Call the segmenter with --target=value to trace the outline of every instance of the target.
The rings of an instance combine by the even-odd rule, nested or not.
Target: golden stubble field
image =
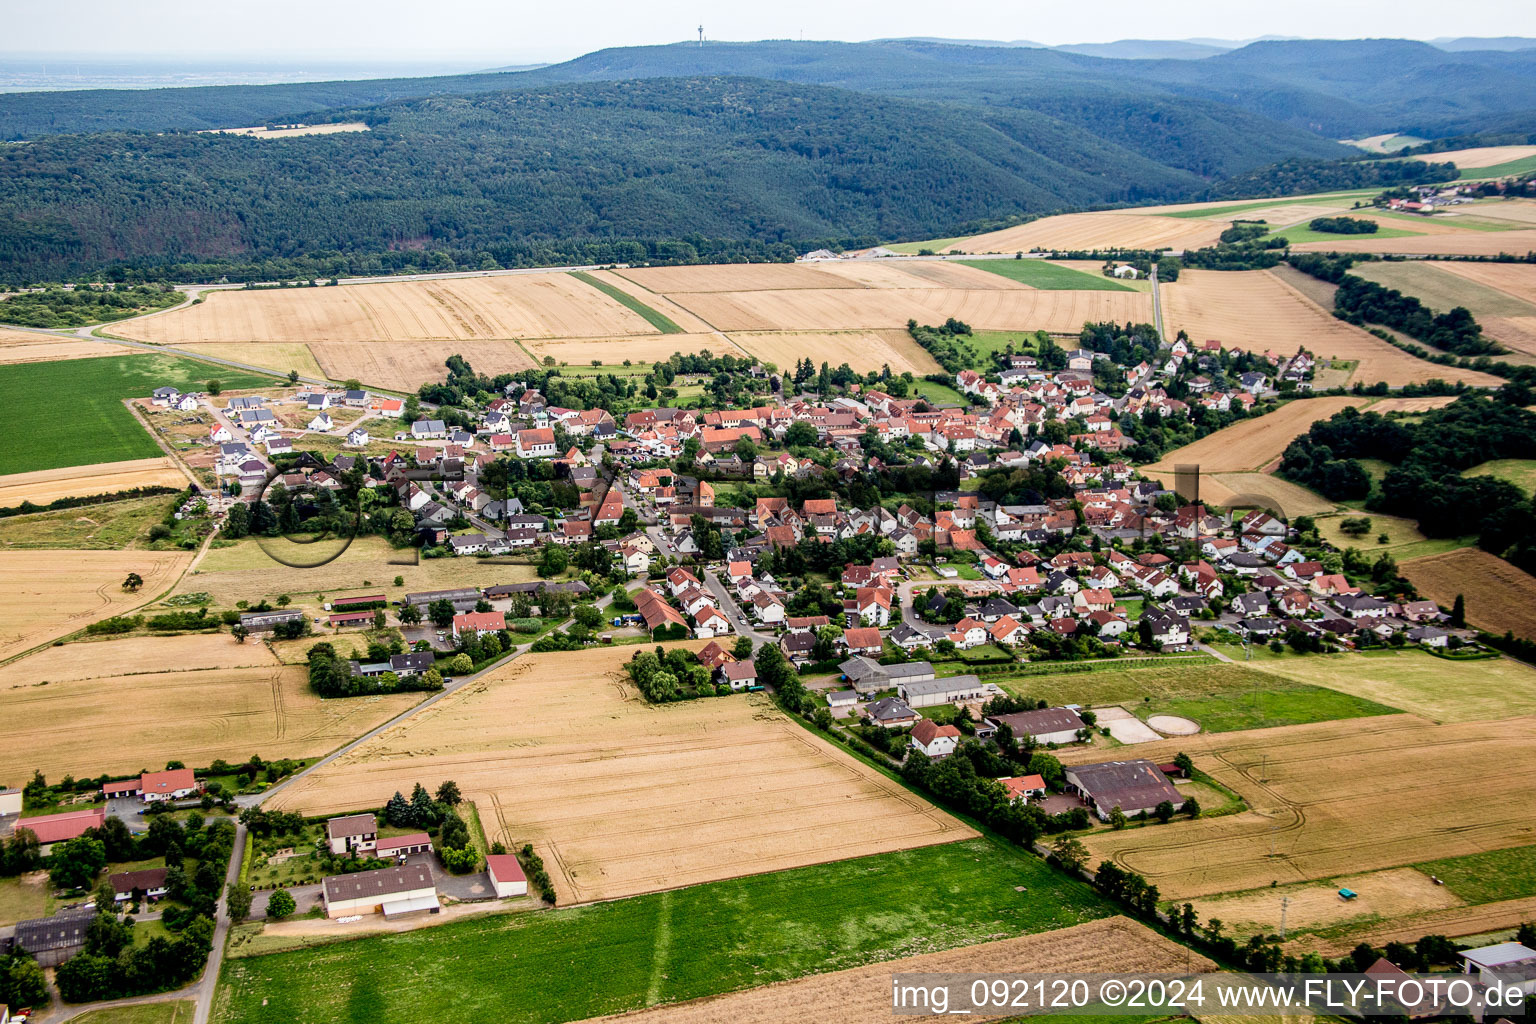
[[[1425,597],[1449,608],[1458,594],[1464,595],[1467,620],[1471,623],[1498,634],[1511,630],[1518,636],[1536,638],[1536,578],[1492,554],[1472,547],[1405,561],[1400,566],[1401,571]]]
[[[1327,419],[1351,405],[1364,407],[1369,400],[1343,396],[1327,396],[1292,401],[1265,415],[1243,420],[1166,454],[1159,461],[1148,466],[1149,471],[1171,473],[1180,464],[1198,464],[1205,473],[1234,473],[1262,469],[1280,457],[1291,441],[1308,430],[1314,422]]]
[[[1024,224],[958,240],[943,251],[950,252],[1013,252],[1034,250],[1088,250],[1113,248],[1154,249],[1169,247],[1182,250],[1214,245],[1219,235],[1228,225],[1225,220],[1160,216],[1138,210],[1056,215]]]
[[[592,1022],[667,1022],[671,1024],[790,1024],[831,1019],[829,1009],[835,1008],[835,1019],[843,1024],[884,1024],[892,1018],[890,983],[891,973],[1187,973],[1211,971],[1215,964],[1125,917],[1112,917],[1067,928],[922,955],[788,981],[732,993],[613,1016],[588,1019]],[[974,1015],[967,1019],[997,1019],[991,1016]],[[919,1016],[913,1020],[935,1020],[933,1016]]]
[[[888,365],[895,374],[909,371],[918,376],[943,372],[933,357],[919,346],[905,330],[881,330],[732,333],[731,340],[742,349],[765,362],[772,362],[781,367],[790,367],[801,358],[808,356],[818,363],[824,361],[834,367],[847,362],[857,372],[877,371]]]
[[[479,809],[488,839],[514,846],[530,841],[546,860],[561,903],[613,898],[742,875],[970,838],[976,832],[787,719],[765,696],[754,694],[654,706],[646,704],[622,674],[632,648],[527,656],[439,702],[274,796],[273,807],[315,815],[381,805],[395,792],[452,779]]]
[[[25,779],[38,769],[50,777],[156,770],[172,759],[200,767],[218,759],[305,757],[323,754],[412,706],[424,696],[416,693],[322,701],[309,690],[306,668],[282,665],[259,643],[238,644],[225,633],[210,636],[130,639],[75,644],[48,649],[8,666],[0,690],[0,712],[11,724],[10,740],[0,752],[0,779]]]
[[[1438,365],[1417,358],[1333,316],[1280,277],[1267,271],[1219,271],[1185,270],[1175,283],[1161,290],[1168,331],[1185,330],[1197,345],[1211,338],[1224,346],[1291,356],[1301,347],[1322,358],[1358,361],[1352,380],[1368,383],[1384,381],[1393,387],[1437,378],[1490,387],[1500,385],[1500,379],[1487,374]]]
[[[123,346],[97,341],[0,328],[0,364],[10,364],[120,355],[128,350]]]
[[[202,303],[168,314],[120,324],[115,332],[134,339],[172,345],[185,343],[296,342],[461,341],[655,334],[656,330],[636,313],[568,273],[552,272],[432,281],[393,281],[320,288],[211,291]]]
[[[12,550],[0,552],[0,660],[78,630],[93,621],[127,612],[149,601],[178,578],[194,556],[189,552],[141,551]],[[126,593],[121,586],[130,572],[137,572],[145,582],[139,593]]]
[[[0,476],[0,507],[15,507],[26,501],[44,505],[60,498],[117,492],[137,487],[158,486],[184,488],[189,480],[172,459],[163,457],[71,467]]]
[[[1393,715],[1242,732],[1203,735],[1136,746],[1135,755],[1162,762],[1185,750],[1197,766],[1248,800],[1249,811],[1168,826],[1099,833],[1085,839],[1093,862],[1108,858],[1157,884],[1165,898],[1185,899],[1340,876],[1536,842],[1536,748],[1529,743],[1536,717],[1435,725],[1414,715]],[[1064,752],[1063,761],[1087,762],[1103,756],[1090,751]]]

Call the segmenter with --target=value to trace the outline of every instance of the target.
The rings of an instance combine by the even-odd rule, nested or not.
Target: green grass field
[[[139,498],[20,516],[0,518],[0,550],[12,549],[51,548],[75,550],[141,548],[148,545],[148,529],[162,520],[175,499],[171,494],[159,497]]]
[[[1486,462],[1463,472],[1462,476],[1492,476],[1508,481],[1530,496],[1536,490],[1536,460],[1505,459]]]
[[[1482,180],[1507,176],[1524,174],[1536,171],[1536,156],[1533,156],[1488,167],[1459,169],[1459,179],[1464,180]]]
[[[172,1000],[113,1007],[88,1011],[72,1019],[80,1024],[190,1024],[194,1017],[195,1005],[193,1000]]]
[[[1422,234],[1421,232],[1392,228],[1380,228],[1377,232],[1367,235],[1350,235],[1332,232],[1315,231],[1309,228],[1304,223],[1290,227],[1273,227],[1266,237],[1284,236],[1291,244],[1295,245],[1312,242],[1327,242],[1360,237],[1381,239],[1414,236]]]
[[[1415,297],[1434,310],[1443,311],[1462,305],[1476,316],[1536,316],[1536,304],[1441,269],[1432,263],[1417,261],[1379,261],[1365,263],[1351,269],[1356,275]]]
[[[1454,894],[1471,903],[1485,903],[1536,895],[1536,846],[1522,846],[1421,863],[1414,865],[1420,871],[1441,878]]]
[[[960,261],[963,265],[986,271],[1043,290],[1080,290],[1131,291],[1135,290],[1102,275],[1091,274],[1038,259],[1015,259],[1011,260],[988,260]]]
[[[161,456],[161,448],[122,403],[124,399],[149,396],[155,388],[166,384],[187,390],[203,390],[208,379],[218,379],[226,390],[261,387],[276,383],[275,379],[167,354],[144,354],[11,365],[0,374],[0,438],[0,475]]]
[[[1283,686],[1251,691],[1230,691],[1214,695],[1174,698],[1140,703],[1134,707],[1141,719],[1160,714],[1180,716],[1198,722],[1206,732],[1218,733],[1398,713],[1398,709],[1347,694],[1314,686],[1299,685],[1290,687]]]
[[[1178,698],[1192,698],[1275,688],[1274,678],[1247,666],[1222,663],[1202,658],[1179,658],[1150,663],[1113,660],[1097,664],[1094,671],[1073,670],[1070,663],[1062,663],[1061,670],[1035,674],[1025,673],[985,677],[1013,694],[1053,704],[1075,703],[1091,706],[1114,704],[1137,705]]]
[[[663,314],[626,292],[606,282],[599,280],[584,272],[573,271],[572,276],[592,286],[642,316],[645,320],[664,334],[676,334],[683,333],[683,328]]]
[[[365,938],[299,951],[226,960],[213,1019],[244,1024],[321,1020],[366,1024],[413,1019],[430,1006],[432,1016],[458,1024],[568,1021],[766,984],[770,982],[1072,925],[1114,912],[1083,884],[1071,881],[1032,856],[989,839],[974,840],[743,878],[567,910],[487,916],[404,933]]]
[[[932,403],[945,403],[966,406],[968,398],[950,386],[920,379],[913,386],[913,392]]]

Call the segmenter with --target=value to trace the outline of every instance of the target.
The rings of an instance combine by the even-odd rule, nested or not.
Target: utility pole
[[[1288,905],[1288,897],[1282,897],[1282,902],[1279,932],[1280,937],[1283,941],[1286,936],[1286,920]]]

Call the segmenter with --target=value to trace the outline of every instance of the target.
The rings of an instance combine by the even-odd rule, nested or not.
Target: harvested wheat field
[[[309,346],[301,343],[270,343],[266,344],[186,344],[178,347],[189,353],[240,362],[285,374],[291,370],[296,370],[303,376],[318,379],[326,379],[327,375],[316,359]],[[346,379],[352,374],[348,374],[339,379]]]
[[[1462,380],[1478,386],[1497,386],[1501,380],[1486,374],[1440,366],[1417,358],[1333,316],[1275,274],[1265,271],[1232,272],[1185,270],[1177,282],[1162,289],[1168,331],[1186,330],[1196,344],[1212,338],[1224,345],[1290,356],[1303,347],[1318,357],[1359,362],[1353,380],[1368,383],[1383,381],[1394,386],[1433,379]]]
[[[165,344],[252,342],[264,343],[493,340],[529,337],[578,337],[657,333],[641,316],[566,272],[552,272],[434,281],[396,281],[301,289],[224,290],[208,293],[204,302],[166,314],[120,324],[116,331],[126,337]]]
[[[1203,490],[1203,497],[1212,503],[1227,507],[1264,508],[1275,510],[1288,519],[1303,515],[1316,515],[1333,511],[1335,504],[1312,491],[1272,474],[1253,472],[1214,475],[1211,479],[1232,494],[1224,500],[1219,500],[1218,494]]]
[[[667,334],[637,337],[538,340],[525,343],[527,350],[539,361],[546,357],[553,357],[558,364],[585,365],[596,359],[607,365],[617,365],[628,359],[635,363],[665,361],[674,353],[694,354],[703,351],[740,357],[744,352],[720,334]]]
[[[268,666],[197,671],[155,672],[35,685],[28,680],[0,688],[0,711],[11,724],[12,741],[0,753],[0,778],[23,778],[40,769],[48,776],[114,774],[157,768],[173,758],[191,765],[206,765],[217,759],[305,757],[324,754],[420,701],[421,693],[323,700],[309,690],[306,668]],[[154,714],[125,713],[125,709],[154,707]]]
[[[647,705],[625,678],[622,667],[633,651],[609,649],[522,657],[382,734],[275,796],[272,806],[316,814],[380,805],[396,790],[409,791],[417,780],[432,788],[451,777],[480,810],[488,841],[535,845],[548,865],[562,903],[605,899],[743,875],[969,838],[976,832],[787,719],[764,695],[751,694],[657,706]]]
[[[1287,899],[1287,928],[1292,931],[1309,931],[1357,922],[1398,919],[1415,914],[1464,906],[1464,902],[1445,886],[1436,886],[1427,875],[1413,868],[1403,867],[1306,883],[1193,901],[1202,922],[1219,917],[1228,933],[1242,940],[1255,933],[1278,933],[1281,899]],[[1340,888],[1348,888],[1360,893],[1356,899],[1346,902],[1337,895]]]
[[[0,507],[14,507],[26,500],[41,506],[60,498],[117,492],[138,487],[157,486],[185,488],[188,478],[170,457],[152,458],[45,470],[0,476]]]
[[[529,581],[535,578],[532,565],[502,564],[480,559],[420,559],[414,548],[394,549],[382,537],[359,537],[332,561],[316,568],[298,568],[275,561],[255,538],[244,538],[231,547],[211,549],[196,569],[185,577],[177,592],[208,592],[216,606],[231,607],[239,600],[256,601],[289,593],[294,605],[314,612],[319,595],[334,596],[362,590],[383,591],[393,601],[410,592]],[[291,561],[300,561],[307,553],[289,548],[273,548]],[[396,588],[392,582],[398,574],[405,584]],[[280,546],[281,540],[264,542]]]
[[[1214,244],[1220,234],[1228,225],[1225,221],[1157,216],[1139,212],[1080,213],[1052,216],[1013,227],[956,240],[944,252],[1013,252],[1040,249],[1069,250],[1118,249],[1198,248]]]
[[[1532,843],[1536,812],[1536,748],[1528,742],[1536,717],[1437,725],[1413,715],[1390,715],[1223,734],[1208,734],[1140,745],[1135,754],[1159,763],[1185,750],[1198,767],[1243,796],[1251,810],[1164,827],[1100,833],[1084,838],[1093,863],[1107,857],[1158,885],[1164,898],[1183,899],[1333,877]],[[1064,763],[1102,759],[1102,751],[1060,751]],[[1488,814],[1488,779],[1498,779],[1498,814]]]
[[[1463,227],[1447,222],[1448,231],[1424,231],[1419,235],[1388,238],[1378,238],[1368,235],[1347,236],[1292,246],[1296,251],[1327,251],[1402,254],[1485,256],[1496,256],[1502,253],[1521,255],[1536,249],[1536,229],[1521,229],[1506,231],[1486,231]],[[1392,220],[1392,226],[1398,225],[1400,221]],[[1424,230],[1416,226],[1415,231]]]
[[[0,551],[0,660],[81,629],[90,622],[131,611],[168,587],[194,558],[189,552],[31,550]],[[126,593],[121,586],[129,572],[138,572],[145,582],[140,593]]]
[[[491,375],[530,368],[534,363],[517,341],[500,341],[332,342],[313,342],[308,346],[324,377],[334,380],[356,379],[365,384],[390,390],[414,392],[422,383],[446,380],[446,358],[456,354],[461,355],[480,373]],[[248,346],[248,350],[259,352],[270,346]]]
[[[1536,201],[1525,199],[1503,199],[1493,201],[1481,202],[1469,207],[1463,206],[1457,216],[1467,216],[1509,223],[1513,225],[1536,225]]]
[[[14,663],[10,671],[24,671],[29,682],[60,682],[164,672],[168,665],[182,671],[264,667],[276,667],[280,661],[265,644],[258,642],[237,643],[227,632],[171,636],[141,636],[96,640],[86,640],[45,648]]]
[[[904,328],[910,318],[926,324],[942,323],[947,317],[957,317],[979,329],[1046,331],[1077,334],[1085,321],[1150,321],[1152,313],[1150,296],[1144,293],[1097,291],[1044,291],[1029,289],[938,289],[886,290],[850,288],[838,290],[801,290],[692,294],[675,296],[683,305],[722,331],[817,331],[871,328]]]
[[[1485,333],[1499,342],[1513,352],[1529,356],[1536,356],[1536,317],[1500,317],[1489,316],[1479,318]]]
[[[611,270],[595,270],[587,272],[588,276],[633,297],[671,320],[685,333],[694,334],[712,331],[712,327],[664,295],[651,291],[634,281],[630,280]]]
[[[1415,158],[1439,163],[1444,162],[1454,163],[1458,169],[1480,169],[1527,158],[1536,154],[1536,146],[1525,145],[1496,146],[1478,147],[1442,152]]]
[[[1464,595],[1467,620],[1472,624],[1498,634],[1511,630],[1518,636],[1536,639],[1536,578],[1498,557],[1477,548],[1470,547],[1406,561],[1400,565],[1401,571],[1425,597],[1449,609],[1458,593]]]
[[[825,272],[855,282],[864,287],[879,289],[905,289],[924,288],[997,290],[1030,289],[1029,285],[977,268],[954,262],[922,259],[860,260],[821,264]]]
[[[778,983],[737,992],[623,1014],[588,1019],[589,1023],[660,1022],[671,1024],[797,1024],[834,1018],[842,1024],[883,1024],[892,1018],[890,979],[892,973],[1188,973],[1214,971],[1214,963],[1124,917],[1112,917],[1064,929],[932,953]],[[920,1015],[902,1019],[935,1020],[936,1016]],[[970,1015],[967,1019],[992,1019],[996,1016]]]
[[[1475,936],[1499,930],[1512,930],[1536,918],[1536,897],[1524,897],[1490,903],[1413,913],[1388,922],[1375,922],[1358,928],[1328,931],[1321,935],[1304,937],[1288,945],[1287,952],[1317,952],[1326,956],[1336,956],[1352,950],[1359,942],[1367,942],[1376,947],[1383,947],[1389,942],[1403,942],[1411,944],[1424,935]]]
[[[857,372],[877,371],[887,364],[894,373],[909,371],[918,376],[943,372],[935,360],[915,342],[905,330],[866,330],[838,332],[809,332],[733,333],[729,339],[746,352],[763,361],[787,367],[808,354],[815,361],[825,361],[834,367],[846,362]]]
[[[639,285],[649,291],[662,294],[708,292],[734,292],[772,290],[861,288],[858,282],[823,271],[822,265],[771,263],[767,264],[731,264],[626,269],[613,272],[616,276]]]
[[[285,138],[342,133],[365,132],[369,130],[369,126],[362,122],[347,122],[270,128],[265,126],[239,128],[202,130],[199,134],[225,134],[247,136],[266,139]]]
[[[1458,396],[1419,396],[1417,397],[1388,397],[1377,400],[1369,406],[1369,411],[1383,414],[1391,412],[1420,413],[1444,407],[1454,402]]]
[[[0,328],[0,365],[119,355],[126,353],[125,347],[111,343]]]
[[[1351,405],[1362,406],[1370,400],[1341,396],[1292,400],[1271,413],[1240,421],[1187,445],[1169,452],[1147,468],[1152,471],[1172,473],[1179,464],[1198,464],[1204,473],[1236,473],[1261,469],[1280,457],[1292,440],[1304,433],[1317,421],[1327,419]]]

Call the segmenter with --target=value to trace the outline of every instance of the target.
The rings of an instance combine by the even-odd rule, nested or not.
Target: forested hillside
[[[205,134],[55,136],[0,150],[0,265],[25,278],[70,276],[114,262],[144,265],[208,258],[289,257],[316,251],[365,252],[445,247],[474,249],[530,240],[724,238],[766,241],[927,236],[967,221],[1073,206],[1174,198],[1201,184],[1194,175],[1154,163],[1051,118],[1023,111],[994,111],[967,117],[944,106],[757,80],[709,78],[652,80],[434,98],[345,112],[372,125],[371,132],[272,140]]]
[[[431,95],[466,94],[552,84],[703,75],[746,76],[972,104],[1030,109],[1062,116],[1073,110],[1105,120],[1124,113],[1133,121],[1150,106],[1175,134],[1181,122],[1208,120],[1234,131],[1250,130],[1249,159],[1221,170],[1230,174],[1291,156],[1328,157],[1337,153],[1326,140],[1417,128],[1432,135],[1482,130],[1536,108],[1536,51],[1448,53],[1428,44],[1398,40],[1262,42],[1201,59],[1123,60],[1048,49],[956,45],[920,39],[860,43],[768,41],[607,49],[537,70],[417,79],[149,90],[34,93],[0,95],[0,139],[30,138],[58,132],[197,129],[289,121],[334,110]]]

